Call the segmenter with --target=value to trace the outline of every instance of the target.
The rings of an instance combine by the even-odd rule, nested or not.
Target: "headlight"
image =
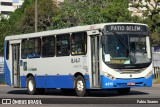
[[[150,77],[152,74],[152,72],[149,72],[145,77],[146,79]]]
[[[104,76],[105,76],[110,79],[113,80],[117,79],[112,75],[106,72],[103,72]]]

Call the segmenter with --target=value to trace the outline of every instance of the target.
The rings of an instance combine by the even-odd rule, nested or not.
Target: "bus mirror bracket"
[[[101,36],[101,41],[100,41],[102,45],[105,45],[106,41],[105,43],[106,37],[105,36]]]

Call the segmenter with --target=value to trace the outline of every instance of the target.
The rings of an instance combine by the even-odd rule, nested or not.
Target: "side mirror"
[[[105,45],[106,43],[106,36],[101,36],[101,44]]]

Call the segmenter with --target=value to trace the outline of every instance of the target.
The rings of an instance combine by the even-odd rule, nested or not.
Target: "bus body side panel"
[[[75,80],[74,76],[76,73],[80,73],[83,75],[86,82],[86,88],[89,89],[90,87],[90,80],[88,72],[88,67],[84,66],[87,65],[88,65],[86,59],[88,61],[87,56],[86,56],[80,55],[82,56],[75,56],[59,57],[41,58],[25,59],[21,59],[20,63],[21,62],[22,63],[20,67],[21,72],[20,83],[23,88],[27,86],[27,80],[26,76],[31,73],[34,77],[36,82],[36,88],[74,88],[74,80]],[[79,62],[72,62],[71,63],[72,59],[79,59]],[[82,63],[85,61],[86,61],[86,64]]]
[[[7,64],[6,59],[4,62],[4,69],[5,79],[5,83],[10,86],[11,86],[11,78],[10,71]]]
[[[20,87],[22,88],[26,88],[27,86],[27,81],[25,80],[27,80],[26,76],[20,76]]]
[[[86,84],[86,89],[90,89],[90,80],[89,75],[84,75],[85,80]]]
[[[60,75],[62,76],[58,75],[53,75],[55,76],[34,76],[36,83],[36,88],[74,88],[74,76],[72,75]],[[26,76],[21,76],[20,81],[21,79],[21,87],[24,88],[27,86],[26,81]],[[86,82],[86,88],[89,89],[90,87],[89,79],[89,75],[85,75],[84,77]]]
[[[4,71],[5,79],[5,83],[10,86],[11,86],[11,77],[9,68],[7,64],[6,57],[6,41],[4,41]]]
[[[45,88],[43,87],[48,88],[73,88],[74,78],[72,75],[67,75],[69,76],[64,75],[58,76],[60,75],[56,75],[54,76],[35,76],[36,86],[38,88]]]

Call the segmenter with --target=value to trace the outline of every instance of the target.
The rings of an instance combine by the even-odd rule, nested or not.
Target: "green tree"
[[[60,11],[58,15],[52,18],[55,23],[54,29],[55,28],[61,28],[80,25],[94,24],[98,23],[115,22],[128,22],[133,21],[130,13],[128,9],[128,1],[124,0],[86,0],[66,0],[61,4],[60,9]]]
[[[135,3],[136,2],[131,2],[132,6],[136,8],[143,13],[142,19],[143,18],[142,20],[141,18],[141,22],[144,23],[148,24],[151,31],[151,35],[153,47],[155,45],[160,45],[160,41],[159,43],[160,39],[160,13],[159,15],[160,11],[160,7],[159,9],[158,4],[160,4],[160,0],[145,0],[145,3],[142,3],[141,0],[139,0],[139,1]],[[142,8],[147,8],[144,10],[142,10]]]
[[[54,28],[53,27],[52,17],[56,15],[57,15],[58,9],[55,5],[53,1],[54,0],[47,0],[47,3],[46,0],[38,0],[38,31],[42,31],[46,30]],[[23,33],[27,33],[34,32],[35,15],[34,11],[35,13],[35,0],[30,0],[30,4],[28,3],[29,4],[25,9],[23,13],[23,16],[21,18],[21,23],[20,21],[21,27],[22,34]]]
[[[4,45],[3,44],[5,35],[8,30],[9,24],[8,25],[8,21],[9,20],[5,19],[6,18],[1,15],[0,16],[0,55],[3,55],[3,47]]]
[[[12,13],[11,13],[9,18],[7,19],[6,19],[2,16],[0,16],[0,50],[0,54],[3,54],[3,43],[5,36],[12,35],[27,33],[35,32],[34,31],[34,27],[35,19],[34,21],[35,13],[34,15],[35,6],[34,4],[35,0],[25,0],[21,8],[20,8],[16,10]],[[53,29],[53,24],[52,17],[58,13],[58,9],[55,5],[53,1],[54,0],[47,0],[47,3],[46,0],[38,0],[38,31],[42,31],[50,29]]]

